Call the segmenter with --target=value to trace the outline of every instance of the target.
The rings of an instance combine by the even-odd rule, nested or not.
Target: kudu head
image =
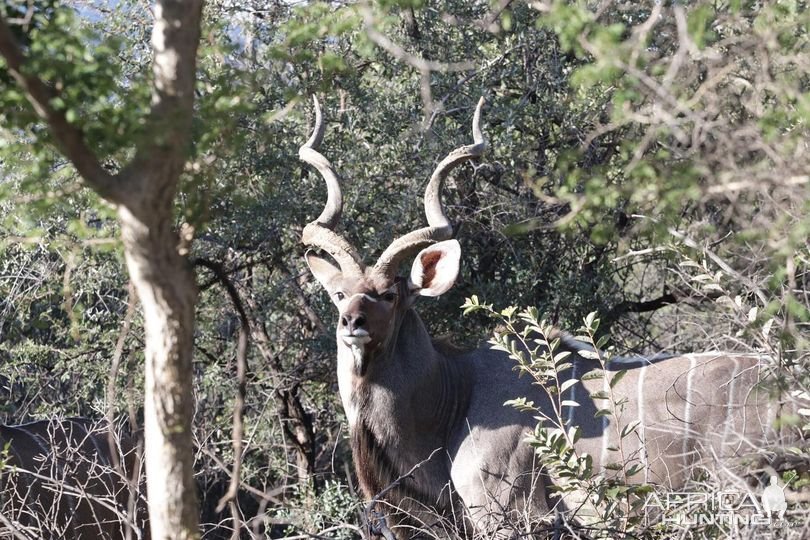
[[[334,230],[342,211],[342,195],[338,177],[329,162],[318,150],[324,134],[325,126],[319,104],[315,97],[315,126],[312,136],[299,150],[300,159],[316,168],[326,182],[328,195],[324,210],[318,218],[304,227],[302,241],[305,245],[320,248],[330,254],[337,265],[308,251],[306,259],[312,273],[325,288],[338,309],[337,339],[339,349],[350,349],[355,360],[355,374],[362,376],[373,359],[395,342],[402,318],[418,296],[438,296],[452,287],[459,269],[460,245],[452,238],[452,226],[444,212],[441,199],[442,185],[449,172],[456,166],[481,155],[486,146],[480,127],[480,115],[484,100],[479,101],[473,117],[473,144],[457,148],[441,161],[432,175],[424,194],[424,205],[428,226],[411,232],[393,241],[373,266],[366,266],[361,257],[350,243]],[[415,256],[408,279],[397,275],[400,264]]]

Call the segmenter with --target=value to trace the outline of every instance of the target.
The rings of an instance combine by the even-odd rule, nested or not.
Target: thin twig
[[[117,473],[127,481],[129,493],[128,507],[134,514],[138,480],[140,475],[139,466],[134,467],[131,476],[124,471],[117,448],[116,435],[114,429],[116,396],[117,392],[116,383],[126,340],[129,334],[137,303],[137,296],[132,281],[128,285],[127,307],[118,338],[113,352],[107,384],[106,398],[107,406],[105,414],[107,426],[107,438],[112,464]],[[126,538],[131,538],[133,527],[127,522]],[[138,458],[136,463],[140,463],[140,452],[136,452]]]
[[[234,402],[234,417],[232,427],[232,435],[233,457],[232,474],[228,489],[220,499],[216,509],[218,513],[223,511],[230,501],[235,501],[239,491],[242,448],[242,440],[244,431],[243,416],[245,403],[247,368],[247,356],[250,332],[249,320],[238,292],[219,263],[198,258],[193,262],[197,266],[202,266],[212,271],[225,288],[240,318],[241,327],[238,339],[236,358],[237,370],[237,391]],[[239,515],[236,505],[231,505],[232,510],[234,538],[239,538]]]
[[[459,62],[439,62],[427,60],[417,55],[408,52],[404,48],[387,37],[376,28],[376,22],[371,9],[367,4],[360,8],[364,18],[366,32],[370,40],[390,54],[395,58],[422,72],[450,72],[465,71],[474,69],[475,64],[469,61]]]
[[[365,509],[365,517],[370,527],[374,530],[375,534],[382,534],[388,540],[397,540],[386,523],[385,517],[374,508],[382,499],[386,494],[395,488],[406,479],[412,478],[414,473],[426,463],[430,461],[436,453],[443,449],[439,447],[432,451],[428,457],[417,463],[406,473],[400,476],[379,492],[370,500]]]

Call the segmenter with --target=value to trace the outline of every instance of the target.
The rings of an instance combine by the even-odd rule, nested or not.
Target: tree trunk
[[[122,206],[119,211],[128,270],[142,306],[145,324],[145,377],[144,415],[146,476],[152,539],[190,539],[199,537],[197,491],[193,473],[193,454],[191,423],[193,414],[192,361],[195,304],[197,293],[192,273],[187,260],[177,252],[178,237],[173,230],[170,211],[156,212],[138,217]]]
[[[174,230],[173,203],[190,144],[196,74],[196,59],[203,0],[158,0],[152,8],[155,18],[151,41],[153,56],[152,105],[144,138],[138,145],[132,161],[118,174],[110,174],[86,145],[82,131],[66,119],[65,112],[51,105],[59,91],[39,79],[35,70],[27,69],[25,52],[17,43],[2,13],[0,17],[0,53],[11,76],[23,91],[36,112],[48,126],[54,142],[71,161],[85,182],[117,208],[129,273],[142,306],[145,324],[145,458],[151,531],[154,540],[182,540],[199,538],[197,492],[193,472],[194,457],[191,428],[193,412],[192,360],[196,289],[193,274],[185,258],[191,234],[181,239]]]

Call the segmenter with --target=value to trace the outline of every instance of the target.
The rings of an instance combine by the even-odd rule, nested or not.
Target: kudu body
[[[367,267],[352,246],[334,230],[342,208],[340,185],[330,163],[317,151],[325,125],[316,99],[316,125],[313,135],[300,151],[301,159],[317,168],[328,185],[328,200],[321,216],[304,228],[302,243],[328,251],[339,266],[307,252],[308,266],[338,307],[337,340],[337,367],[340,395],[348,418],[354,462],[363,492],[370,499],[386,489],[381,506],[400,509],[389,513],[389,522],[399,538],[410,538],[413,525],[432,525],[436,515],[463,515],[468,532],[491,533],[499,528],[501,521],[543,515],[557,499],[548,499],[547,485],[532,448],[522,440],[537,424],[533,416],[503,405],[505,401],[524,395],[552,417],[550,397],[527,377],[519,377],[507,355],[486,346],[469,352],[455,352],[435,343],[412,305],[418,296],[439,296],[453,285],[459,268],[460,248],[442,208],[440,193],[444,178],[453,166],[479,156],[486,146],[479,126],[482,101],[478,104],[473,121],[474,144],[454,150],[439,164],[425,191],[425,208],[429,226],[396,239],[373,266]],[[613,390],[616,402],[623,402],[622,422],[640,421],[635,435],[622,440],[624,459],[638,461],[644,469],[630,480],[680,487],[689,475],[689,467],[708,445],[720,456],[746,451],[760,442],[774,413],[755,389],[760,369],[759,358],[709,353],[654,360],[630,359],[610,365],[608,370],[627,370]],[[605,380],[582,380],[584,375],[602,366],[584,353],[588,346],[564,336],[560,348],[573,352],[567,377],[579,381],[565,388],[565,397],[580,405],[562,408],[565,425],[579,425],[583,435],[576,446],[579,453],[589,452],[597,466],[616,462],[619,433],[611,416],[593,417],[604,404],[595,404],[590,393],[605,389]],[[397,277],[399,263],[414,257],[409,278]],[[387,490],[396,480],[418,465],[411,475]]]
[[[59,420],[45,420],[19,425],[0,425],[0,503],[0,538],[53,538],[95,540],[141,539],[149,536],[145,526],[145,507],[138,498],[137,489],[130,490],[130,478],[137,478],[138,459],[134,444],[129,438],[110,437],[110,431],[98,429],[89,419],[70,418]]]

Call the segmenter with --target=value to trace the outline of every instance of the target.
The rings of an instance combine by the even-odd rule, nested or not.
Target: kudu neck
[[[434,346],[432,338],[418,314],[412,309],[408,309],[397,322],[390,341],[373,357],[368,359],[368,365],[362,376],[349,367],[354,362],[349,347],[339,348],[339,382],[343,403],[351,426],[360,414],[374,424],[373,417],[392,418],[407,423],[417,422],[425,428],[440,428],[455,420],[455,415],[466,407],[465,379],[460,372],[459,367]]]
[[[414,309],[410,308],[396,321],[391,338],[378,357],[372,360],[366,379],[368,383],[387,386],[392,384],[396,386],[407,386],[407,382],[416,382],[413,378],[424,378],[434,371],[445,359],[435,348],[428,330],[419,316]]]

